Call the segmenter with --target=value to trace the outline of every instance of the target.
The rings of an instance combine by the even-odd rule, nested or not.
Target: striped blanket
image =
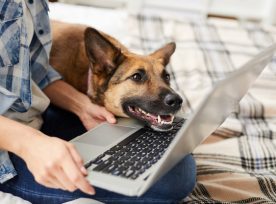
[[[192,193],[183,202],[190,203],[276,203],[276,57],[265,69],[262,74],[240,103],[239,111],[228,118],[221,127],[199,146],[193,152],[197,165],[197,184]],[[210,88],[218,81],[225,77],[251,58],[261,50],[275,41],[276,37],[276,28],[255,23],[213,18],[206,19],[198,18],[173,18],[169,15],[162,17],[153,14],[133,16],[129,17],[129,44],[133,51],[144,53],[148,53],[159,47],[166,42],[176,41],[177,49],[167,69],[171,73],[172,85],[183,97],[185,105],[182,110],[190,114],[196,108]]]

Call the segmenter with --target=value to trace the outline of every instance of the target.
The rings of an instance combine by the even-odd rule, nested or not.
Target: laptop
[[[91,130],[71,140],[84,160],[88,173],[87,179],[94,186],[129,196],[140,196],[144,193],[161,177],[173,167],[188,154],[192,152],[198,145],[218,128],[230,114],[237,110],[239,102],[265,67],[272,59],[276,47],[276,43],[267,48],[237,70],[233,72],[226,78],[218,82],[213,87],[199,106],[187,119],[184,119],[182,114],[175,118],[172,130],[167,132],[157,132],[147,127],[142,123],[133,119],[119,118],[117,124],[103,123]]]

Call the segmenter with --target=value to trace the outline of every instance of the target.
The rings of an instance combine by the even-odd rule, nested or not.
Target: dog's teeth
[[[146,114],[146,112],[140,108],[138,108],[138,111],[144,114]]]
[[[161,121],[161,118],[159,114],[158,116],[158,123],[162,122]]]
[[[174,117],[176,116],[172,115],[170,123],[172,123],[174,119]]]

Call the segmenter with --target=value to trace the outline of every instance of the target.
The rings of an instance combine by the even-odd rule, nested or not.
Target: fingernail
[[[94,189],[90,189],[89,191],[88,189],[88,194],[93,195],[95,195],[95,190]]]
[[[88,173],[85,167],[83,165],[80,170],[81,170],[83,174],[87,175]]]

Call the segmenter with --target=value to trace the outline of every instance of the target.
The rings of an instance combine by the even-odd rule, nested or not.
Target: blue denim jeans
[[[122,195],[98,188],[95,188],[97,195],[91,196],[83,193],[78,190],[72,193],[67,191],[47,188],[37,183],[27,168],[25,162],[14,154],[10,153],[10,157],[17,171],[18,175],[14,178],[0,185],[0,191],[8,192],[20,197],[33,203],[46,204],[57,204],[73,200],[82,197],[95,199],[105,203],[123,203],[127,204],[132,203],[144,203],[148,204],[153,203],[159,204],[164,203],[177,203],[191,192],[195,184],[196,176],[196,169],[194,160],[192,156],[188,155],[171,170],[151,187],[145,194],[140,197],[130,197]],[[49,135],[54,135],[66,140],[69,140],[85,131],[85,129],[77,117],[70,113],[55,107],[50,106],[43,115],[45,121],[41,131]]]

